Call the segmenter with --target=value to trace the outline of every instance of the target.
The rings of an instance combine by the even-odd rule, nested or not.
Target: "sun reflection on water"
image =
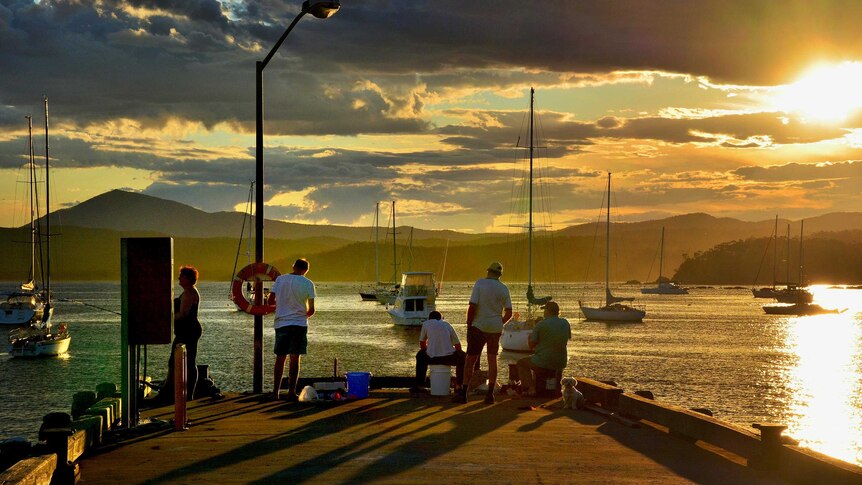
[[[862,448],[858,431],[862,425],[862,413],[858,405],[862,380],[862,331],[858,315],[860,305],[855,298],[859,291],[822,287],[812,287],[815,302],[826,308],[847,309],[844,313],[787,318],[784,349],[794,363],[787,369],[786,384],[792,395],[785,419],[788,429],[787,434],[799,440],[801,446],[808,447],[841,459],[858,462],[862,457],[857,451]]]

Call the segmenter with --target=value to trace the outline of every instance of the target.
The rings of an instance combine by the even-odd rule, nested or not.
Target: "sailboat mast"
[[[803,283],[803,238],[804,220],[801,220],[799,248],[799,266],[798,271],[799,269],[798,284],[800,286],[804,286]]]
[[[35,183],[36,179],[35,164],[35,159],[32,135],[32,116],[26,116],[28,123],[28,152],[29,150],[28,158],[29,162],[28,169],[30,181],[29,187],[30,191],[30,223],[31,263],[28,283],[34,284],[35,280],[36,260],[36,246],[37,242],[36,221],[35,211],[36,195]]]
[[[663,249],[664,241],[665,227],[663,226],[662,228],[660,246],[660,260],[659,271],[658,284],[661,284],[662,277],[663,273],[662,274],[663,264]]]
[[[790,272],[790,224],[787,224],[787,242],[786,265],[786,284],[789,288],[790,282],[789,276]]]
[[[392,224],[393,246],[393,284],[398,284],[397,271],[397,259],[396,236],[396,223],[395,202],[393,199],[392,204]]]
[[[777,257],[777,235],[778,215],[776,215],[774,228],[773,235],[773,252],[774,250],[773,259],[773,282],[772,287],[775,288],[776,277]]]
[[[50,223],[50,199],[49,154],[49,123],[48,98],[46,95],[44,98],[45,124],[45,179],[46,215],[45,219],[46,223],[46,278],[45,282],[46,292],[46,306],[50,307],[51,299],[50,283],[51,271],[51,264],[50,241],[51,236]],[[50,309],[46,308],[46,312]]]
[[[606,232],[606,282],[605,280],[606,305],[611,304],[607,300],[607,296],[609,293],[609,263],[610,241],[610,221],[611,199],[611,174],[609,171],[608,176],[608,188],[607,192],[608,196],[607,205]]]
[[[529,214],[528,219],[528,288],[530,288],[532,283],[532,262],[533,216],[533,174],[534,140],[534,88],[531,87],[530,94],[529,144],[529,195],[528,210]]]
[[[380,287],[379,264],[379,206],[380,204],[378,200],[375,209],[375,216],[374,220],[375,228],[375,269],[376,285]]]

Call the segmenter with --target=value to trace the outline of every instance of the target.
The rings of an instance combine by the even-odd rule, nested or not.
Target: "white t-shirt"
[[[432,358],[445,356],[453,354],[455,350],[454,345],[460,344],[460,340],[451,325],[446,320],[439,320],[429,319],[423,323],[419,338],[420,342],[428,340],[426,352]]]
[[[270,291],[275,294],[276,306],[274,328],[278,328],[292,325],[301,326],[307,326],[307,300],[316,298],[315,287],[312,281],[302,275],[284,274],[277,278]]]
[[[512,309],[512,303],[508,287],[497,279],[493,278],[482,278],[475,283],[470,299],[470,303],[477,305],[477,312],[473,322],[473,326],[486,333],[501,333],[503,324],[502,319],[503,310],[507,308]]]

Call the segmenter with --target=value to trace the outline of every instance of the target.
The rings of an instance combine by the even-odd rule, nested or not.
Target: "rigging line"
[[[618,208],[622,206],[617,196],[613,194],[614,200],[614,210],[618,226],[616,233],[619,234],[616,239],[619,241],[615,246],[614,251],[615,257],[614,272],[618,278],[622,275],[623,281],[627,280],[630,274],[623,274],[623,271],[633,267],[628,260],[631,254],[626,245],[627,242],[623,231],[624,227],[622,222],[623,218],[622,212]]]
[[[237,268],[239,255],[242,247],[243,239],[245,232],[246,221],[249,217],[253,195],[254,180],[252,181],[248,197],[247,198],[247,202],[243,216],[243,220],[241,228],[241,232],[238,243],[238,248],[236,254],[233,270],[230,276],[232,280],[237,273]]]
[[[584,295],[585,297],[587,284],[589,280],[593,260],[593,256],[596,252],[599,231],[602,224],[603,213],[605,205],[605,191],[602,191],[602,202],[595,220],[594,227],[594,235],[588,259],[587,258],[586,272],[584,278],[584,284],[581,295],[583,299]]]
[[[655,261],[659,256],[661,250],[660,246],[657,248],[651,263],[647,277],[646,281],[650,281],[651,275],[655,262]]]
[[[553,287],[558,282],[557,275],[557,269],[555,253],[555,246],[554,229],[552,217],[553,211],[549,180],[550,176],[549,158],[548,154],[549,148],[540,142],[538,148],[539,155],[538,159],[545,162],[539,166],[539,198],[542,210],[543,223],[546,229],[546,234],[551,250],[551,258],[549,263],[546,263],[546,269],[549,265]],[[535,120],[536,130],[538,133],[536,140],[546,140],[544,125],[540,116],[536,115]]]
[[[117,315],[123,316],[120,312],[108,309],[84,302],[76,300],[72,300],[67,298],[60,298],[59,301],[77,304],[83,305]]]
[[[772,239],[776,236],[776,231],[777,227],[776,225],[771,233],[768,240],[759,266],[754,281],[754,285],[757,285],[757,281],[758,281],[761,270],[772,243]],[[774,248],[774,251],[777,251],[777,248]],[[773,283],[774,286],[774,280]]]

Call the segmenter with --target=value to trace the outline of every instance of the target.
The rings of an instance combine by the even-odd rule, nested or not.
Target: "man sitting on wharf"
[[[456,382],[455,391],[459,393],[463,382],[464,365],[466,355],[461,346],[460,341],[452,326],[447,321],[443,320],[440,312],[433,311],[429,313],[429,318],[423,324],[420,332],[419,343],[420,349],[416,355],[416,387],[412,388],[410,392],[425,392],[423,388],[429,364],[434,365],[443,365],[456,366]]]
[[[552,301],[544,304],[544,318],[535,326],[528,339],[528,346],[535,351],[532,356],[522,358],[517,363],[519,377],[521,381],[521,389],[526,395],[531,397],[536,395],[536,385],[532,373],[537,370],[555,374],[565,368],[567,364],[567,343],[571,338],[571,327],[567,320],[559,317],[560,311],[558,304]]]

